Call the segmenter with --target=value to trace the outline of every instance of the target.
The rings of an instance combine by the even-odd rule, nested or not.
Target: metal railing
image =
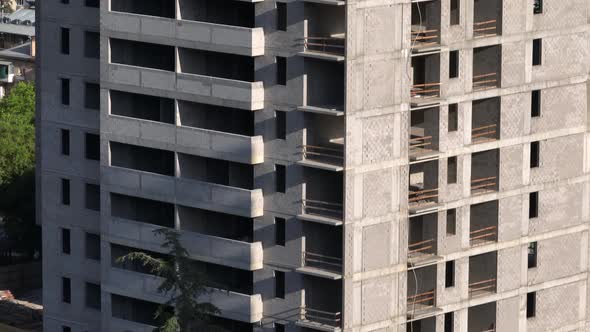
[[[421,201],[435,201],[438,197],[439,196],[438,192],[438,188],[434,188],[436,189],[429,189],[418,191],[409,191],[409,203],[418,203]]]
[[[432,253],[429,251],[433,251],[435,246],[435,240],[433,239],[429,239],[414,243],[408,245],[408,255],[409,255],[417,253]]]
[[[426,30],[411,30],[411,38],[412,48],[420,48],[432,46],[435,46],[439,44],[439,30],[435,29],[430,29]]]
[[[491,124],[493,125],[488,125],[472,129],[472,141],[478,139],[493,140],[497,139],[497,125],[495,124]]]
[[[419,137],[409,138],[409,149],[410,155],[419,153],[428,148],[426,147],[432,146],[433,142],[433,136],[423,136]]]
[[[303,199],[302,203],[303,207],[303,212],[306,214],[322,216],[331,218],[342,219],[343,215],[343,205],[339,203],[328,202],[316,200],[307,199]]]
[[[411,296],[408,296],[407,301],[408,307],[411,306],[419,305],[428,306],[434,306],[435,304],[435,291],[434,289],[423,293],[416,294]]]
[[[487,177],[474,180],[471,181],[471,190],[472,192],[477,191],[482,191],[495,190],[497,183],[496,181],[497,179],[496,175],[491,177]]]
[[[303,37],[304,49],[305,51],[318,52],[329,54],[338,55],[345,55],[345,38],[327,37]]]
[[[305,320],[326,325],[333,327],[341,327],[341,321],[342,321],[340,312],[331,312],[314,309],[312,309],[305,307],[301,307],[301,316],[303,320]]]
[[[473,32],[475,38],[480,38],[497,35],[497,20],[486,20],[488,21],[476,22],[474,24]]]
[[[415,84],[411,86],[411,98],[435,98],[440,97],[440,90],[441,82],[433,82],[430,83]]]
[[[473,76],[473,89],[474,91],[478,91],[487,89],[491,89],[499,87],[498,74],[499,73],[494,72],[492,73],[482,74]]]
[[[304,266],[308,266],[326,270],[342,272],[342,258],[340,257],[329,256],[305,251],[302,253],[303,257],[302,258]]]
[[[497,226],[490,226],[478,230],[472,231],[470,233],[470,244],[473,245],[477,242],[494,241],[496,241],[497,233]]]
[[[303,158],[320,162],[324,162],[337,165],[342,165],[344,160],[344,153],[343,149],[323,147],[322,146],[304,145],[303,144],[302,149]]]
[[[492,292],[492,293],[496,291],[496,279],[494,278],[492,279],[491,279],[470,283],[468,287],[469,287],[469,296],[474,296],[475,293],[482,292]]]

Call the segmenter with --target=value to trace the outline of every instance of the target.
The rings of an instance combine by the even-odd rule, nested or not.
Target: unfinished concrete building
[[[424,1],[312,0],[127,0],[75,1],[58,0],[38,3],[40,22],[38,209],[44,235],[44,275],[45,329],[50,332],[151,331],[157,323],[151,313],[167,298],[156,290],[161,280],[140,266],[116,262],[126,252],[141,250],[156,256],[166,254],[153,230],[164,227],[178,230],[195,264],[207,273],[211,293],[205,298],[222,311],[213,321],[231,331],[279,332],[342,331],[421,332],[586,331],[590,322],[589,283],[590,159],[589,72],[590,64],[590,7],[587,0],[428,0]]]

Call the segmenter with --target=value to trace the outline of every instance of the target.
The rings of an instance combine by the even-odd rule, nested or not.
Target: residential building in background
[[[156,290],[161,280],[139,266],[116,262],[124,254],[139,250],[158,256],[165,253],[153,231],[162,227],[178,230],[195,264],[206,272],[211,292],[205,299],[222,311],[212,322],[230,331],[374,331],[449,332],[586,330],[590,320],[588,257],[590,209],[589,16],[587,0],[440,0],[418,1],[310,0],[287,1],[187,0],[46,0],[38,4],[38,212],[44,240],[44,325],[46,331],[151,331],[156,324],[152,314],[167,298]]]

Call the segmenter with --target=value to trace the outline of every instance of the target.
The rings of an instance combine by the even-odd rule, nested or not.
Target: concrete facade
[[[222,310],[216,321],[230,331],[379,331],[396,332],[586,331],[590,322],[589,288],[590,156],[590,46],[589,3],[585,0],[543,0],[539,11],[529,0],[431,0],[427,1],[307,0],[179,0],[159,1],[101,0],[99,9],[76,3],[38,3],[38,210],[43,227],[45,331],[151,331],[155,323],[148,313],[167,299],[156,291],[159,279],[136,266],[120,265],[115,259],[131,249],[162,255],[161,240],[151,232],[161,226],[179,230],[190,255],[212,280],[209,300]],[[99,32],[100,59],[85,57],[85,31]],[[85,83],[100,83],[99,109],[87,100],[91,91]],[[68,56],[60,49],[62,28],[69,28],[70,48]],[[63,78],[69,79],[68,105],[64,105]],[[97,311],[95,288],[87,284],[101,285]],[[64,154],[64,135],[68,136],[68,154]]]

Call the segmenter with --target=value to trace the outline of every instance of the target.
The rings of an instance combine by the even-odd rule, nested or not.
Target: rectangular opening
[[[69,156],[70,154],[70,131],[66,129],[61,129],[61,154],[64,155]]]
[[[286,222],[284,218],[280,218],[276,217],[275,220],[275,241],[276,245],[283,246],[285,246],[286,238]]]
[[[277,323],[274,323],[275,331],[276,332],[283,332],[287,331],[285,329],[285,325]]]
[[[536,168],[540,166],[540,141],[530,142],[530,154],[531,152],[530,159],[530,167],[532,168]]]
[[[543,0],[534,0],[534,5],[533,3],[534,9],[534,14],[539,14],[543,13]]]
[[[450,25],[459,25],[460,23],[460,0],[451,0],[450,7]]]
[[[84,98],[84,102],[85,108],[95,110],[100,110],[100,85],[95,83],[90,83],[86,82],[85,85]]]
[[[459,52],[460,51],[456,50],[454,51],[450,51],[449,54],[449,78],[457,78],[459,75]]]
[[[62,326],[62,332],[71,332],[71,327],[66,326]],[[66,0],[61,0],[64,1]]]
[[[90,31],[85,31],[84,36],[84,56],[88,58],[92,58],[97,59],[100,57],[100,35],[98,32]]]
[[[531,318],[536,316],[536,292],[529,292],[531,293],[527,293],[527,299],[526,316],[527,318]]]
[[[61,231],[62,251],[62,253],[70,255],[71,251],[71,245],[70,230],[68,229],[62,228]]]
[[[70,29],[68,28],[61,27],[60,30],[60,49],[62,54],[68,55],[70,52]]]
[[[457,158],[456,156],[454,157],[449,157],[447,160],[447,183],[449,184],[453,184],[457,183]]]
[[[283,85],[284,87],[287,83],[287,59],[284,57],[276,57],[276,81],[278,85]]]
[[[286,119],[286,112],[282,111],[275,111],[276,131],[276,138],[278,139],[282,139],[282,140],[286,139],[286,126],[287,128]]]
[[[88,7],[99,8],[100,4],[99,6],[100,1],[98,0],[85,0],[85,6]]]
[[[101,286],[97,284],[87,282],[85,285],[85,303],[87,308],[95,309],[100,311],[101,309]]]
[[[68,179],[61,179],[61,201],[63,205],[70,205],[70,180]]]
[[[542,39],[534,39],[533,42],[533,66],[537,66],[542,64]]]
[[[530,242],[528,246],[528,257],[527,262],[528,268],[533,268],[537,267],[537,260],[538,246],[537,242]]]
[[[541,91],[539,90],[534,90],[533,92],[532,90],[531,110],[531,116],[534,117],[539,117],[541,112]]]
[[[445,313],[444,320],[444,332],[454,332],[454,312],[447,312],[449,313]]]
[[[100,261],[101,257],[100,240],[100,235],[96,234],[86,233],[85,246],[85,255],[87,259],[96,260],[96,261]]]
[[[287,31],[287,3],[279,2],[276,3],[277,15],[277,20],[276,25],[277,23],[277,30],[283,31]]]
[[[85,208],[91,210],[96,211],[100,211],[100,186],[95,184],[86,183],[85,188]]]
[[[95,134],[87,133],[85,135],[85,155],[86,159],[93,160],[100,160],[100,139],[99,135]]]
[[[538,203],[539,197],[539,193],[537,192],[531,192],[529,195],[529,218],[537,218],[538,216],[538,211],[539,201]]]
[[[286,167],[283,165],[276,164],[275,167],[275,184],[276,192],[283,193],[285,193],[286,189]]]
[[[70,80],[65,78],[61,78],[63,79],[60,79],[61,91],[61,101],[62,105],[66,105],[66,106],[70,105]]]
[[[456,209],[448,209],[446,213],[446,231],[447,235],[455,235],[456,233]]]
[[[456,286],[455,285],[455,262],[453,261],[447,261],[445,265],[445,287],[447,288]]]
[[[71,303],[71,282],[70,278],[62,277],[62,302],[67,303]]]
[[[454,103],[456,104],[449,104],[448,109],[448,132],[454,132],[458,130],[458,104]]]
[[[281,271],[275,271],[275,297],[278,298],[284,299],[285,297],[285,273]]]

